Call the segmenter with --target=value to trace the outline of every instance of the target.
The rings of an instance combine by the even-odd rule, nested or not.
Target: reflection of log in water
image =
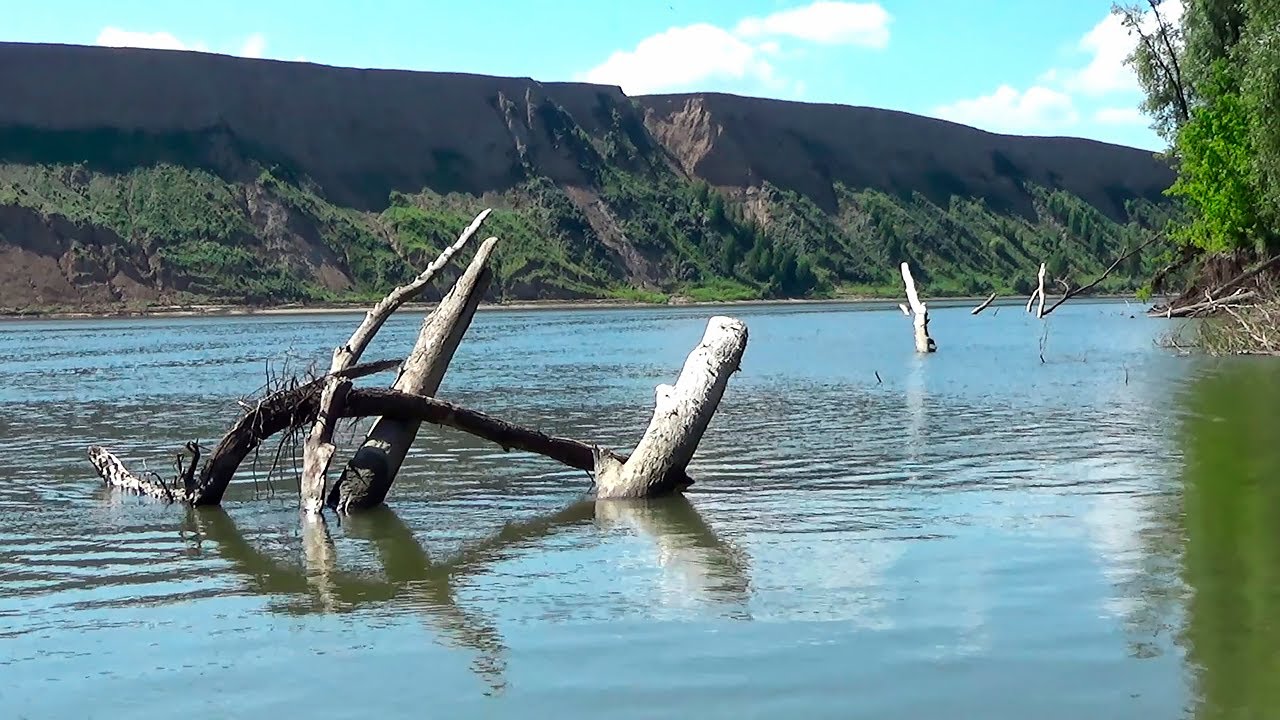
[[[218,555],[230,562],[254,594],[286,597],[286,603],[277,609],[296,614],[347,612],[369,603],[405,603],[424,613],[432,626],[450,642],[478,653],[472,667],[495,691],[505,687],[505,646],[495,623],[480,611],[459,605],[455,591],[455,580],[480,571],[521,549],[535,548],[538,541],[570,527],[595,521],[605,526],[622,522],[658,543],[660,563],[699,580],[698,586],[707,596],[745,606],[749,594],[748,563],[744,553],[717,537],[684,496],[651,501],[577,501],[553,513],[523,521],[507,523],[499,531],[466,544],[453,556],[434,562],[397,513],[384,506],[346,520],[347,535],[372,542],[383,568],[383,579],[337,570],[336,554],[323,523],[303,524],[304,567],[275,558],[248,543],[230,516],[219,507],[189,509],[184,526],[215,543]]]
[[[266,595],[284,595],[290,599],[284,610],[292,613],[345,612],[367,603],[406,601],[425,612],[439,633],[459,646],[470,648],[479,654],[472,667],[495,691],[505,686],[505,648],[493,622],[475,611],[462,609],[456,601],[452,581],[456,565],[434,565],[411,531],[390,508],[381,508],[358,520],[352,520],[349,529],[354,537],[363,537],[373,542],[384,565],[385,580],[337,571],[332,545],[322,524],[312,528],[304,523],[303,542],[308,567],[304,568],[270,557],[247,542],[230,516],[220,508],[194,509],[189,515],[198,531],[216,543],[220,555],[245,577],[252,593]]]
[[[654,500],[620,500],[598,501],[595,505],[595,517],[600,526],[624,525],[653,540],[659,549],[658,562],[665,571],[678,574],[691,590],[709,600],[724,601],[741,607],[740,617],[748,617],[746,606],[750,596],[749,564],[748,557],[741,549],[719,538],[685,496],[678,495]]]

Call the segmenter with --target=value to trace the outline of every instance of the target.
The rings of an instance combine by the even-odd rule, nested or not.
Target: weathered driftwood
[[[903,262],[900,267],[913,318],[916,352],[927,353],[936,351],[936,344],[928,333],[928,314],[926,305],[920,301],[908,263]]]
[[[90,446],[88,450],[89,459],[106,485],[115,489],[147,495],[170,503],[177,499],[174,491],[158,477],[152,478],[139,476],[129,471],[117,457],[100,446]]]
[[[679,490],[674,474],[687,467],[720,401],[730,376],[738,370],[748,337],[746,324],[734,318],[717,316],[710,319],[702,340],[688,357],[675,386],[659,385],[656,390],[655,411],[647,429],[631,456],[624,460],[606,449],[597,449],[594,454],[597,497],[601,499],[656,497]]]
[[[1263,273],[1280,266],[1280,254],[1249,267],[1227,281],[1205,292],[1206,300],[1188,300],[1182,304],[1177,304],[1178,300],[1171,300],[1164,306],[1155,306],[1149,311],[1149,316],[1178,317],[1190,317],[1215,312],[1227,303],[1237,303],[1243,300],[1253,301],[1259,298],[1255,291],[1239,287],[1245,283]],[[1248,293],[1247,297],[1242,293]]]
[[[334,451],[332,441],[334,405],[340,404],[344,395],[341,372],[356,364],[370,342],[392,313],[406,302],[418,296],[438,273],[475,233],[491,211],[486,209],[479,213],[453,244],[448,247],[411,282],[395,288],[371,309],[367,313],[363,321],[345,344],[334,349],[327,385],[322,395],[320,412],[304,446],[304,460],[301,484],[301,502],[304,512],[317,513],[321,510],[325,492],[327,470]]]
[[[1178,317],[1197,317],[1210,314],[1233,305],[1237,305],[1255,300],[1259,297],[1255,291],[1241,289],[1232,294],[1224,297],[1208,299],[1199,303],[1182,305],[1175,307],[1169,307],[1162,315],[1169,318]]]
[[[551,435],[440,399],[388,389],[351,387],[344,402],[336,411],[335,418],[376,417],[411,422],[425,422],[462,431],[496,444],[507,451],[516,450],[542,455],[570,467],[593,473],[598,446],[584,441]],[[219,461],[213,465],[229,468],[226,472],[233,475],[240,462],[263,440],[286,429],[312,424],[319,413],[321,395],[326,385],[325,377],[290,390],[277,393],[261,403],[237,425],[241,431],[229,433],[219,448]],[[90,459],[108,485],[114,488],[143,493],[168,501],[184,499],[160,480],[133,475],[114,455],[95,445],[89,450]],[[686,488],[694,483],[682,467],[673,470],[667,480],[677,489]],[[345,378],[372,368],[386,368],[386,362],[354,367]],[[193,504],[216,505],[210,490]],[[616,459],[625,463],[629,456],[619,454]]]
[[[971,312],[972,315],[976,315],[980,313],[991,305],[997,297],[997,293],[994,292],[989,295],[987,299],[974,308]]]
[[[491,280],[487,264],[497,240],[491,237],[481,245],[470,265],[451,290],[425,320],[415,344],[393,386],[396,390],[410,394],[431,396],[435,394]],[[380,418],[371,428],[364,442],[348,463],[342,475],[329,494],[326,504],[340,511],[372,507],[383,502],[418,432],[420,422],[414,419]]]
[[[132,473],[116,456],[100,446],[89,446],[88,451],[89,460],[108,487],[134,493],[143,494],[168,502],[189,501],[194,483],[195,470],[201,455],[201,449],[196,440],[186,443],[183,453],[179,453],[175,461],[176,475],[172,482],[167,482],[156,473],[151,472],[141,476]]]

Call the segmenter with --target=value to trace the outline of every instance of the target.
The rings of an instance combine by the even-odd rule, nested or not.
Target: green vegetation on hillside
[[[1056,189],[1032,187],[1036,210],[1030,218],[990,209],[979,199],[955,197],[944,207],[917,195],[901,197],[869,189],[835,186],[838,207],[830,213],[803,195],[765,183],[748,191],[725,191],[681,174],[647,143],[643,128],[630,127],[614,112],[614,125],[591,137],[564,110],[546,100],[538,111],[560,154],[580,169],[587,182],[570,186],[551,181],[526,160],[523,181],[500,193],[392,192],[379,212],[362,211],[333,204],[313,182],[267,160],[243,159],[254,175],[219,172],[200,164],[142,163],[128,169],[85,162],[69,165],[63,153],[45,163],[30,157],[0,166],[0,202],[66,218],[83,228],[66,252],[91,264],[106,256],[132,259],[144,267],[146,278],[170,300],[268,303],[366,300],[407,279],[438,254],[483,207],[495,208],[480,235],[501,237],[490,295],[495,300],[605,298],[661,303],[678,297],[701,301],[901,294],[897,264],[909,260],[925,294],[933,296],[1029,291],[1038,263],[1046,262],[1053,277],[1080,281],[1093,275],[1167,218],[1167,208],[1137,202],[1125,223],[1116,222],[1077,197]],[[1099,289],[1131,292],[1150,274],[1156,258],[1137,257]],[[39,147],[59,147],[54,138]]]

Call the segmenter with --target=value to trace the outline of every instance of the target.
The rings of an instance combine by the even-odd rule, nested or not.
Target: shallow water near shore
[[[132,465],[169,474],[174,452],[193,437],[210,447],[265,376],[322,364],[360,319],[358,314],[6,322],[0,330],[0,708],[15,718],[348,717],[965,717],[1001,718],[1268,717],[1280,703],[1280,442],[1280,364],[1261,358],[1218,360],[1175,356],[1154,341],[1171,326],[1124,302],[1071,302],[1041,323],[1010,304],[970,317],[968,307],[939,307],[930,314],[938,354],[916,356],[907,317],[875,304],[508,311],[478,313],[439,396],[540,429],[627,449],[647,425],[655,384],[672,381],[713,313],[733,313],[750,327],[748,350],[689,472],[698,481],[684,498],[646,503],[592,503],[586,474],[444,429],[425,426],[385,509],[328,523],[332,546],[302,529],[293,475],[268,477],[275,444],[242,473],[221,509],[188,510],[102,491],[84,454],[88,444],[105,444]],[[386,326],[365,359],[404,356],[422,316],[405,312]],[[348,449],[364,425],[340,432]]]

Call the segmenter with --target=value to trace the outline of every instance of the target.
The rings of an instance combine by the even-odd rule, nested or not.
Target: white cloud
[[[581,78],[589,82],[619,85],[627,94],[642,94],[674,89],[689,88],[709,80],[754,80],[767,85],[776,84],[775,68],[763,57],[765,52],[721,28],[708,24],[697,24],[685,27],[673,28],[644,39],[631,51],[616,51],[602,64],[586,72]]]
[[[1034,86],[1022,92],[1008,85],[1002,85],[992,94],[972,99],[961,100],[936,108],[934,112],[940,117],[957,122],[994,130],[1009,131],[1042,130],[1067,127],[1075,124],[1080,118],[1070,95],[1042,86]]]
[[[1082,68],[1072,71],[1059,72],[1065,77],[1064,84],[1070,90],[1094,96],[1138,89],[1137,79],[1126,63],[1127,58],[1134,48],[1134,40],[1117,15],[1109,15],[1080,39],[1079,48],[1093,55],[1088,64]]]
[[[212,52],[223,52],[212,48],[202,41],[184,41],[171,33],[162,31],[151,32],[126,30],[108,26],[99,33],[94,43],[100,46],[144,48],[185,51]],[[235,51],[227,50],[224,54],[253,58],[260,58],[264,56],[267,43],[265,36],[260,33],[252,33]]]
[[[262,58],[266,47],[266,38],[260,33],[254,33],[247,38],[241,47],[239,54],[244,57],[255,58]]]
[[[641,40],[633,50],[617,50],[601,64],[577,75],[576,79],[596,83],[617,85],[630,95],[682,90],[709,89],[706,85],[730,81],[738,84],[755,85],[776,92],[785,90],[797,96],[804,91],[804,84],[781,78],[774,63],[783,58],[795,56],[796,52],[785,49],[782,40],[802,41],[812,44],[844,44],[881,48],[887,44],[889,15],[877,4],[820,0],[809,5],[779,12],[760,18],[744,18],[732,30],[706,23],[671,28]]]
[[[1146,123],[1146,118],[1137,107],[1103,107],[1094,112],[1093,119],[1100,124],[1115,125],[1140,125]]]
[[[106,27],[99,34],[95,42],[99,46],[118,47],[129,47],[174,50],[207,50],[202,43],[187,44],[168,32],[145,32],[129,31],[113,27]]]
[[[1137,45],[1138,37],[1125,27],[1118,15],[1109,14],[1079,40],[1078,49],[1090,56],[1089,62],[1082,68],[1057,71],[1067,89],[1091,96],[1099,96],[1123,92],[1135,92],[1140,89],[1135,74],[1125,61]],[[1166,22],[1177,26],[1184,9],[1181,0],[1167,0],[1159,4],[1160,12]],[[1154,14],[1148,11],[1141,20],[1141,28],[1146,33],[1153,33],[1156,23]]]
[[[1120,130],[1134,130],[1146,123],[1139,107],[1142,95],[1136,76],[1126,61],[1138,41],[1117,15],[1108,14],[1080,37],[1074,46],[1082,61],[1078,64],[1064,63],[1041,72],[1031,86],[1024,90],[1005,84],[989,95],[961,100],[936,108],[933,114],[943,118],[997,131],[1051,132],[1084,122]],[[1184,0],[1165,0],[1158,5],[1165,22],[1176,25],[1181,19]],[[1154,32],[1156,24],[1154,14],[1148,11],[1140,21],[1143,32]]]
[[[761,18],[747,18],[739,22],[736,29],[738,35],[749,38],[768,36],[793,38],[821,44],[848,44],[874,48],[883,48],[888,45],[890,15],[883,7],[874,3],[820,1],[807,6],[777,12]]]

